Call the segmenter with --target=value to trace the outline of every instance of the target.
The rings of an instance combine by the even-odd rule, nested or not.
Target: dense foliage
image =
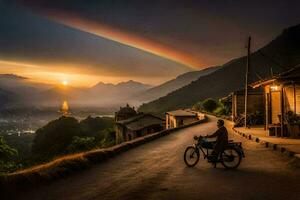
[[[205,100],[202,102],[202,107],[205,111],[209,112],[213,112],[217,107],[217,102],[214,100],[210,98]]]
[[[100,147],[106,147],[111,146],[115,144],[115,132],[113,128],[108,128],[101,131],[101,132],[96,138],[97,142],[98,140],[99,142]]]
[[[64,116],[60,118],[49,123],[36,131],[36,136],[34,140],[32,148],[32,152],[35,154],[41,154],[47,157],[49,156],[56,155],[64,151],[69,143],[71,142],[73,136],[79,136],[81,135],[80,131],[80,127],[78,122],[75,118],[71,117],[64,117]]]
[[[73,137],[71,142],[66,149],[68,153],[73,153],[85,151],[93,149],[99,147],[97,148],[102,148],[111,146],[115,144],[115,132],[113,128],[107,128],[99,132],[94,136],[96,137],[81,137],[75,136]]]
[[[216,101],[210,98],[203,101],[197,102],[193,107],[194,110],[207,112],[209,113],[213,113],[217,115],[229,115],[231,111],[231,104],[230,104],[226,102]]]
[[[98,117],[94,118],[90,117],[90,116],[83,120],[79,122],[73,117],[64,117],[64,116],[56,120],[50,122],[46,125],[36,131],[36,136],[33,143],[32,150],[34,157],[46,159],[50,159],[58,155],[77,152],[88,150],[98,147],[102,147],[109,146],[114,144],[114,131],[112,128],[115,121],[111,118],[102,118]]]
[[[67,152],[72,153],[83,151],[89,150],[95,148],[97,146],[94,137],[82,137],[74,136],[72,139],[71,143],[69,144],[67,148]]]
[[[0,136],[0,174],[6,171],[10,171],[11,169],[15,168],[16,165],[15,164],[13,161],[13,158],[18,155],[18,154],[17,150],[13,148],[6,144],[6,142],[3,137]]]
[[[80,122],[80,130],[83,136],[96,136],[99,132],[100,130],[104,130],[108,128],[112,128],[114,125],[114,121],[112,118],[106,117],[96,117],[94,118],[90,116],[87,117],[87,118],[81,121]]]
[[[3,137],[0,136],[0,161],[8,161],[14,156],[18,154],[17,150],[13,148],[6,144],[6,142]]]
[[[14,148],[18,151],[18,160],[30,158],[31,154],[31,148],[33,140],[34,140],[35,134],[31,133],[27,134],[21,133],[22,134],[3,135],[4,139],[5,139],[6,143]]]

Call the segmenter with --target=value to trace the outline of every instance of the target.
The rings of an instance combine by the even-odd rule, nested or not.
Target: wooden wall
[[[300,114],[300,86],[298,85],[289,85],[284,88],[284,98],[285,102],[284,103],[285,111],[291,111],[297,114]]]
[[[264,98],[263,94],[249,94],[248,97],[248,109],[247,107],[248,114],[253,113],[254,113],[257,111],[264,113]],[[245,109],[245,99],[244,94],[233,94],[232,99],[232,113],[233,117],[239,116],[239,115],[244,113]]]

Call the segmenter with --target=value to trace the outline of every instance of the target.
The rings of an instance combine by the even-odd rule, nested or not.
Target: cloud
[[[261,47],[288,26],[298,23],[300,3],[292,0],[281,0],[275,1],[267,0],[262,2],[258,0],[250,1],[205,1],[193,0],[187,1],[167,0],[163,1],[157,0],[148,1],[130,0],[129,1],[119,0],[112,1],[108,0],[92,0],[87,3],[85,0],[75,0],[71,1],[63,0],[58,1],[48,0],[27,0],[22,2],[37,13],[41,14],[60,23],[112,40],[162,56],[195,68],[201,68],[213,65],[218,65],[238,56],[244,55],[243,48],[247,38],[250,34],[254,41],[252,45],[255,49]]]
[[[0,10],[1,15],[0,22],[0,42],[1,46],[0,55],[0,60],[11,62],[20,63],[19,71],[29,65],[37,67],[32,71],[43,71],[61,73],[89,75],[104,77],[108,77],[112,80],[119,80],[128,78],[149,80],[154,77],[157,77],[152,80],[165,80],[187,71],[191,70],[187,66],[136,48],[92,34],[46,19],[23,8],[9,3],[0,3]]]
[[[257,0],[251,1],[184,1],[168,0],[164,1],[110,0],[92,0],[88,1],[82,0],[59,0],[16,0],[17,4],[6,1],[0,5],[1,16],[0,21],[0,43],[2,48],[0,52],[0,59],[37,65],[42,69],[46,67],[55,70],[76,73],[110,77],[129,77],[166,80],[179,74],[191,70],[190,66],[199,69],[210,66],[223,64],[233,58],[245,55],[244,45],[247,37],[251,35],[253,39],[253,51],[268,42],[286,27],[299,23],[299,2],[279,0],[275,2],[268,0],[262,2]]]

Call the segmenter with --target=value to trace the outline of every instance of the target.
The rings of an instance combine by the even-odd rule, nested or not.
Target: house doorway
[[[274,124],[279,124],[280,122],[279,116],[281,115],[281,92],[279,91],[272,91],[271,94],[271,123]]]

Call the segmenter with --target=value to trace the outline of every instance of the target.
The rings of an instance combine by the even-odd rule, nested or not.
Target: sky
[[[252,52],[269,42],[281,33],[283,29],[300,23],[300,2],[291,0],[239,1],[227,0],[219,1],[215,0],[205,1],[198,0],[176,1],[165,0],[161,1],[115,0],[12,0],[0,0],[0,73],[12,73],[28,77],[35,81],[57,84],[66,81],[75,86],[91,86],[100,81],[115,83],[122,81],[133,80],[155,85],[159,84],[187,71],[198,70],[213,66],[224,64],[232,59],[246,54],[245,44],[248,36],[252,35]]]

